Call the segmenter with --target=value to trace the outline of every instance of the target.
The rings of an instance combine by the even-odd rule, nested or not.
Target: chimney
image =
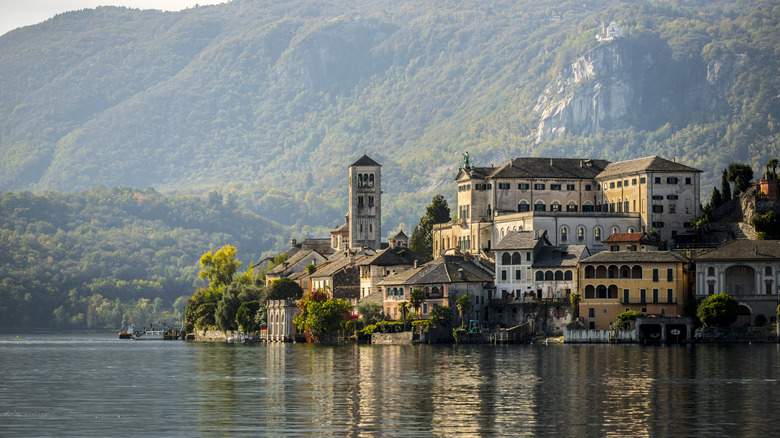
[[[553,164],[553,158],[550,158],[550,165],[552,168]]]
[[[291,246],[295,246],[297,244],[297,240],[293,238],[292,240],[291,238]]]
[[[414,268],[418,268],[418,260],[414,260]]]
[[[459,279],[465,281],[466,279],[466,277],[463,269],[461,267],[459,270],[458,268],[458,273]]]

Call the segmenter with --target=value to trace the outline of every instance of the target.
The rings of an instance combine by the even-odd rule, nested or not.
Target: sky
[[[188,8],[197,4],[202,5],[214,4],[226,2],[228,0],[0,0],[0,35],[17,28],[40,23],[60,13],[100,6],[122,6],[141,9],[154,9],[170,11],[176,11]]]

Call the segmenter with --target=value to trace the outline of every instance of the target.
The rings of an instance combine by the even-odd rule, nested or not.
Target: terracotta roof
[[[688,258],[678,253],[667,251],[602,251],[587,258],[581,261],[583,263],[622,263],[626,262],[637,263],[647,262],[658,263],[674,263],[681,262],[686,263],[691,261]]]
[[[552,267],[575,267],[582,258],[590,255],[586,245],[569,245],[567,246],[547,246],[543,247],[535,259],[532,266],[535,268]]]
[[[740,260],[775,260],[780,259],[780,241],[776,240],[752,241],[754,240],[737,240],[728,243],[722,246],[695,258],[695,261],[717,261]]]
[[[350,166],[350,167],[357,166],[380,166],[381,168],[381,165],[366,155],[364,153],[364,155]]]
[[[700,170],[687,166],[656,156],[651,156],[642,158],[608,164],[604,170],[598,176],[598,178],[606,178],[621,175],[642,172],[654,171],[675,172],[701,172]]]
[[[634,233],[614,233],[607,238],[601,241],[604,243],[639,243],[653,245],[659,246],[659,243],[649,238],[646,233],[640,232],[636,232]]]

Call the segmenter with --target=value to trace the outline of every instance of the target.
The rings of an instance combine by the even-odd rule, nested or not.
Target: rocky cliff
[[[540,113],[536,139],[537,143],[552,140],[565,134],[588,135],[603,130],[630,127],[642,129],[653,129],[666,123],[673,123],[683,114],[699,113],[706,116],[724,109],[726,94],[746,60],[746,55],[728,53],[708,62],[699,59],[679,61],[673,58],[667,45],[659,39],[620,38],[600,45],[581,56],[561,71],[554,82],[550,83],[539,97],[534,110]]]

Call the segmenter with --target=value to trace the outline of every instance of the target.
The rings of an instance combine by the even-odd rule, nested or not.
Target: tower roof
[[[350,166],[350,167],[357,166],[377,166],[381,167],[381,165],[366,155],[364,154],[363,156]]]

